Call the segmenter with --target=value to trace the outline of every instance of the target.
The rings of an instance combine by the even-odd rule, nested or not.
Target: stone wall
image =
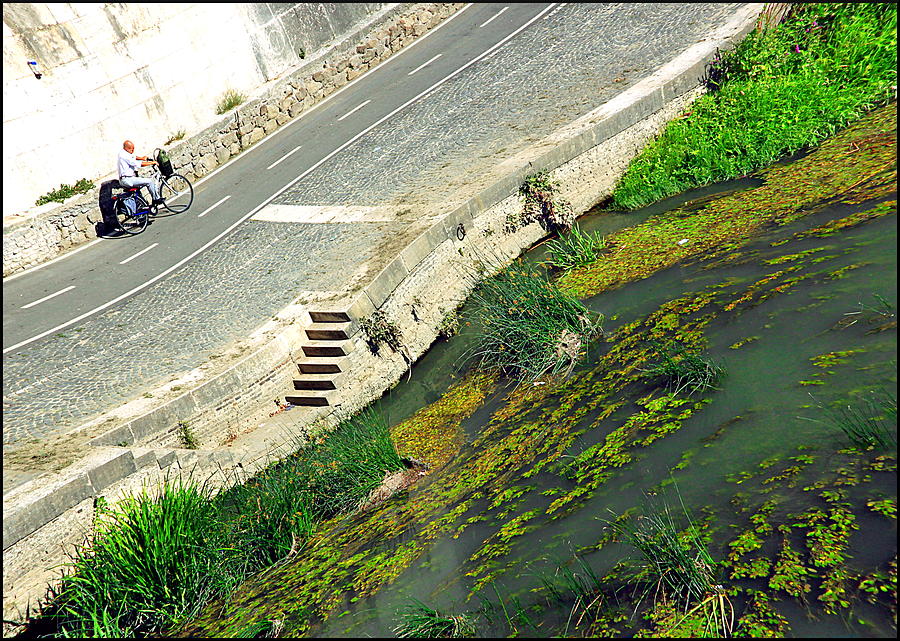
[[[228,113],[189,138],[168,148],[174,166],[191,181],[206,175],[249,147],[406,46],[462,7],[462,3],[422,3],[395,6],[376,14],[369,23],[348,34],[337,44],[319,52],[307,62],[278,80],[268,83],[257,96]],[[95,226],[102,219],[97,205],[101,178],[94,180],[98,187],[83,195],[73,197],[62,204],[48,204],[16,220],[4,217],[3,252],[3,277],[8,276],[55,258],[61,253],[97,236]],[[109,141],[104,158],[110,163],[122,140]],[[148,141],[159,138],[143,137]]]

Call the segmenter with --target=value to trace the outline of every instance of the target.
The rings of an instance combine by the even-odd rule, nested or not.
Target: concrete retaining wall
[[[338,303],[357,320],[380,308],[399,327],[408,356],[415,360],[430,347],[446,314],[470,293],[479,265],[507,263],[544,234],[536,223],[507,234],[503,229],[507,217],[521,212],[522,202],[516,191],[526,176],[544,170],[561,183],[560,195],[581,212],[608,195],[632,158],[673,118],[701,93],[698,84],[705,63],[714,53],[749,32],[762,5],[751,5],[730,23],[618,97],[511,158],[504,176],[421,234],[362,291]],[[284,397],[296,372],[293,362],[304,324],[310,322],[301,304],[289,314],[299,320],[225,372],[153,411],[125,422],[93,442],[101,447],[96,460],[85,461],[59,474],[31,481],[4,497],[4,619],[16,619],[15,610],[41,593],[41,584],[56,575],[49,568],[50,559],[64,560],[63,547],[73,541],[75,531],[91,531],[91,497],[132,490],[148,479],[160,479],[165,462],[185,471],[195,464],[200,475],[218,467],[238,474],[230,479],[220,476],[222,484],[232,482],[286,451],[278,437],[262,429],[249,435],[241,447],[223,448],[221,444],[233,439],[226,425],[237,417],[250,426],[267,415],[266,406],[251,408],[254,399]],[[399,381],[409,366],[403,355],[385,350],[374,356],[357,331],[338,399],[340,411],[293,409],[288,424],[295,434],[336,424],[341,416],[363,407]],[[188,420],[205,450],[199,451],[178,450],[173,421]],[[234,404],[237,415],[222,411]],[[457,230],[460,223],[465,233],[460,240]],[[153,443],[157,449],[134,447]],[[118,442],[132,447],[111,447]]]
[[[33,204],[35,199],[61,183],[106,174],[122,139],[164,142],[179,128],[192,133],[215,119],[216,102],[227,88],[249,93],[286,73],[334,39],[345,35],[389,5],[382,3],[172,3],[4,3],[4,17],[4,215]],[[37,80],[26,62],[35,61],[42,77]],[[65,158],[77,158],[79,162],[60,162]]]
[[[4,107],[4,184],[13,187],[4,191],[3,277],[55,258],[60,253],[96,237],[95,225],[101,219],[98,207],[99,184],[112,176],[115,156],[125,138],[133,139],[142,154],[162,145],[179,128],[192,133],[188,139],[167,147],[175,168],[193,181],[207,174],[415,40],[462,7],[463,3],[423,3],[386,6],[362,4],[314,5],[272,5],[279,13],[268,22],[298,20],[280,50],[285,55],[254,58],[259,78],[231,84],[252,98],[223,116],[214,116],[215,100],[209,97],[209,114],[194,114],[185,125],[176,125],[178,109],[205,103],[202,95],[183,96],[171,87],[178,98],[165,102],[155,119],[145,114],[117,114],[95,122],[73,142],[61,135],[42,143],[51,150],[25,153],[31,142],[9,138],[10,131],[25,137],[31,115],[14,116],[18,111]],[[93,177],[98,188],[60,204],[51,203],[24,213],[21,208],[64,181],[71,184],[84,176]],[[331,25],[321,33],[338,41],[319,50],[309,48],[310,58],[298,67],[299,58],[285,52],[329,44],[307,32],[319,18]],[[192,74],[179,79],[179,87],[198,76],[208,82],[211,71],[191,67],[190,57],[175,64],[167,53],[165,69],[176,67]],[[259,28],[254,22],[246,55],[258,49],[267,50],[255,38],[273,38],[279,29]],[[41,173],[42,187],[28,187],[27,203],[14,193],[34,183],[19,173]],[[194,12],[214,11],[208,8],[265,7],[270,5],[213,5],[194,5]],[[83,119],[85,115],[67,103],[63,113]],[[245,8],[239,20],[263,19]],[[19,77],[13,84],[50,81],[50,73],[40,81]],[[120,47],[142,49],[139,44],[127,39]],[[218,63],[216,74],[228,73],[228,64]],[[4,38],[4,70],[7,64],[6,34]],[[159,93],[146,99],[151,103],[161,100]],[[78,162],[59,162],[59,158],[78,158]],[[17,204],[7,207],[6,197],[14,198]],[[127,124],[123,127],[109,124],[122,120]],[[178,13],[170,21],[187,19]],[[146,67],[129,73],[142,75]],[[136,41],[150,36],[142,31]],[[74,124],[61,130],[75,131]],[[216,99],[224,85],[218,84]],[[272,74],[285,74],[273,81]],[[286,64],[294,59],[290,72]],[[211,30],[218,22],[207,24]]]

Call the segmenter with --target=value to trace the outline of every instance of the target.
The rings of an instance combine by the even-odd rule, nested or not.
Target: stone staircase
[[[307,340],[301,347],[303,355],[298,365],[299,375],[292,383],[297,394],[285,396],[286,402],[296,405],[317,407],[334,405],[339,383],[344,376],[340,360],[353,350],[353,343],[350,339],[352,319],[345,311],[310,311],[311,325],[305,329]]]

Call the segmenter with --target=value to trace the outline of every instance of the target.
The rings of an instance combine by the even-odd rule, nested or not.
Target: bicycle
[[[149,223],[150,215],[155,214],[156,209],[148,204],[140,192],[142,187],[128,187],[123,193],[112,196],[117,225],[123,231],[128,234],[135,235],[144,231]]]
[[[164,199],[163,206],[172,213],[180,213],[187,210],[193,202],[193,189],[192,185],[183,175],[176,173],[171,173],[167,176],[162,173],[158,164],[150,166],[154,176],[151,177],[155,179],[160,197]],[[172,201],[179,200],[177,204]]]
[[[117,223],[120,229],[126,233],[135,235],[144,231],[149,223],[151,216],[156,216],[158,212],[158,207],[148,203],[141,193],[141,187],[129,187],[121,194],[112,196]],[[173,173],[168,176],[164,176],[157,165],[151,165],[152,178],[156,181],[159,197],[164,198],[163,205],[170,213],[180,213],[188,209],[193,202],[193,188],[190,182],[182,175]]]

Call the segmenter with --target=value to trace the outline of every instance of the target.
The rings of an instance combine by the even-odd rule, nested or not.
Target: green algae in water
[[[302,557],[247,586],[229,602],[184,631],[190,634],[225,634],[252,612],[285,612],[287,634],[384,634],[394,623],[388,615],[412,593],[443,610],[460,612],[499,581],[525,606],[539,608],[547,635],[563,630],[570,609],[548,606],[537,581],[524,570],[537,554],[564,556],[573,549],[591,550],[585,560],[611,587],[605,598],[623,598],[628,579],[614,570],[622,553],[590,516],[612,509],[623,513],[639,502],[641,494],[674,473],[686,503],[694,510],[705,505],[715,517],[710,528],[713,557],[732,565],[739,631],[756,634],[809,631],[790,604],[796,598],[822,614],[814,628],[825,636],[845,633],[848,625],[860,635],[891,635],[891,585],[896,595],[895,545],[895,522],[867,505],[872,501],[886,513],[896,496],[896,467],[892,456],[856,451],[837,470],[827,464],[845,443],[798,416],[813,409],[800,381],[831,370],[818,388],[831,398],[840,396],[849,382],[841,369],[859,365],[853,383],[895,381],[896,336],[891,329],[870,335],[866,323],[833,329],[843,313],[871,294],[871,281],[887,292],[895,269],[895,216],[887,213],[838,230],[834,235],[794,237],[796,220],[784,227],[788,242],[774,246],[771,236],[759,242],[793,259],[774,264],[792,269],[762,270],[774,254],[736,247],[732,258],[691,284],[698,288],[664,300],[631,321],[623,322],[595,353],[592,362],[565,380],[493,395],[472,443],[461,444],[459,454],[409,493],[370,512],[328,523]],[[649,341],[669,338],[707,351],[728,363],[728,382],[702,400],[672,397],[649,385],[640,373],[652,355]],[[671,612],[650,611],[646,620],[605,613],[593,629],[633,635],[659,629]],[[639,299],[670,276],[663,274],[617,291]],[[816,263],[816,242],[853,250]],[[894,535],[874,537],[861,513],[891,525]],[[862,624],[842,619],[862,601],[872,608]],[[835,281],[827,275],[856,262],[864,249],[867,263]],[[828,371],[810,359],[853,351],[849,358],[826,359]],[[479,634],[506,634],[500,625],[479,629]],[[861,541],[868,541],[865,565],[858,565]],[[727,349],[750,336],[758,338],[736,350]],[[738,486],[725,483],[726,477],[743,479]],[[681,466],[685,450],[696,452]]]

